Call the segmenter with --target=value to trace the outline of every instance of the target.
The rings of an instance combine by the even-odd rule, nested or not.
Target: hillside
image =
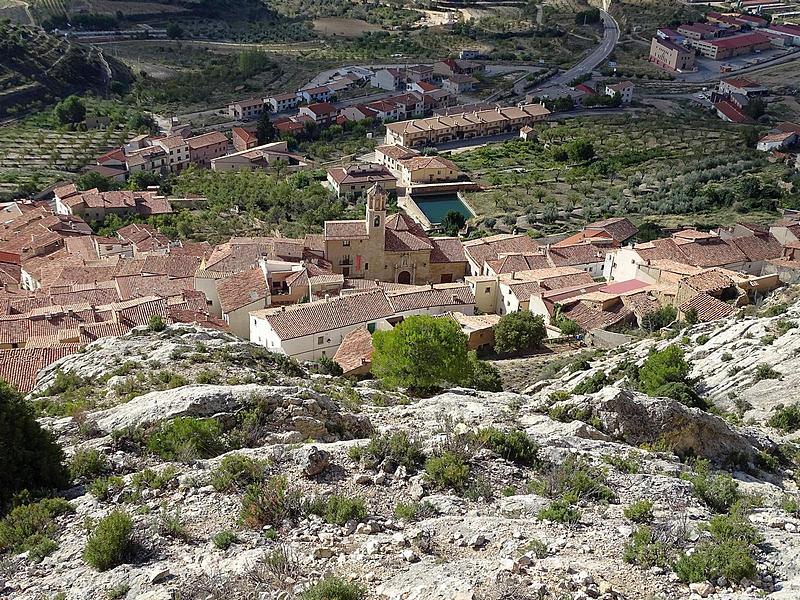
[[[75,416],[42,418],[70,455],[76,486],[65,494],[75,512],[56,517],[47,533],[55,540],[43,556],[9,556],[0,577],[0,593],[31,600],[63,593],[63,598],[250,598],[263,591],[268,598],[402,598],[406,599],[597,598],[796,598],[800,587],[800,533],[795,436],[768,426],[767,421],[791,431],[800,425],[786,410],[784,422],[769,419],[797,394],[800,304],[788,297],[753,314],[689,328],[671,340],[646,339],[628,348],[585,355],[519,395],[456,389],[422,399],[383,389],[375,382],[356,383],[316,373],[220,332],[177,325],[159,333],[139,329],[119,339],[106,338],[48,368],[29,399],[50,414],[69,412]],[[630,377],[645,379],[651,352],[677,346],[683,348],[706,410],[631,390]],[[87,527],[116,509],[130,515],[136,532],[121,565],[99,572],[83,562]],[[325,596],[307,587],[332,574],[342,579],[324,585],[347,586],[355,595]]]
[[[38,28],[0,22],[0,117],[25,111],[33,104],[47,104],[70,94],[89,92],[105,97],[112,91],[120,92],[127,88],[132,79],[132,74],[128,68],[115,60],[105,57],[97,49],[78,45],[49,34]]]

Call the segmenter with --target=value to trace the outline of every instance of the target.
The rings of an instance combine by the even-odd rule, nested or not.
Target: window
[[[484,294],[489,294],[491,291],[491,287],[486,285]]]
[[[365,263],[364,264],[364,270],[369,270],[369,263],[367,262]]]
[[[376,329],[376,323],[372,322],[374,323],[368,323],[368,332],[370,333],[374,333]]]
[[[374,227],[379,227],[380,225],[380,217],[379,215],[374,217],[373,224]]]
[[[320,345],[322,345],[324,342],[324,336],[318,336],[317,340],[317,344]]]
[[[343,240],[342,243],[343,246],[350,246],[350,240]]]

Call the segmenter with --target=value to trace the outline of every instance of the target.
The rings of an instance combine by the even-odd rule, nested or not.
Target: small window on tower
[[[374,227],[379,227],[380,225],[380,216],[375,216],[374,219],[373,223]]]

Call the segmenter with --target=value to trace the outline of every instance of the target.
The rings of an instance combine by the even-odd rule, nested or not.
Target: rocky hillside
[[[51,517],[48,548],[6,554],[0,565],[0,598],[257,598],[299,598],[494,599],[796,598],[800,596],[800,528],[793,429],[800,428],[800,413],[784,407],[797,399],[800,304],[773,304],[750,316],[687,328],[669,339],[649,340],[616,351],[587,353],[519,395],[456,389],[422,400],[367,382],[357,384],[311,371],[221,333],[183,326],[100,341],[50,367],[30,397],[46,415],[41,421],[58,435],[70,458],[75,487],[66,492],[70,506]],[[680,346],[691,368],[687,382],[698,394],[681,402],[636,391],[649,382],[651,356],[670,346]],[[98,548],[120,511],[132,521],[124,551],[111,562]]]
[[[79,45],[47,33],[39,28],[0,22],[0,118],[13,108],[17,114],[33,101],[48,103],[69,95],[90,92],[104,97],[111,91],[122,92],[132,80],[132,74],[126,66],[110,57],[105,57],[99,50],[86,46]]]

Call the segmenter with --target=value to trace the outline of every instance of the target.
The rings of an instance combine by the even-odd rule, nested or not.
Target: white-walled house
[[[345,336],[355,329],[364,326],[371,332],[380,329],[390,329],[388,318],[394,315],[394,310],[383,290],[379,289],[371,291],[302,304],[254,311],[250,313],[250,341],[265,347],[269,350],[287,355],[300,360],[315,360],[324,356],[333,357]]]

